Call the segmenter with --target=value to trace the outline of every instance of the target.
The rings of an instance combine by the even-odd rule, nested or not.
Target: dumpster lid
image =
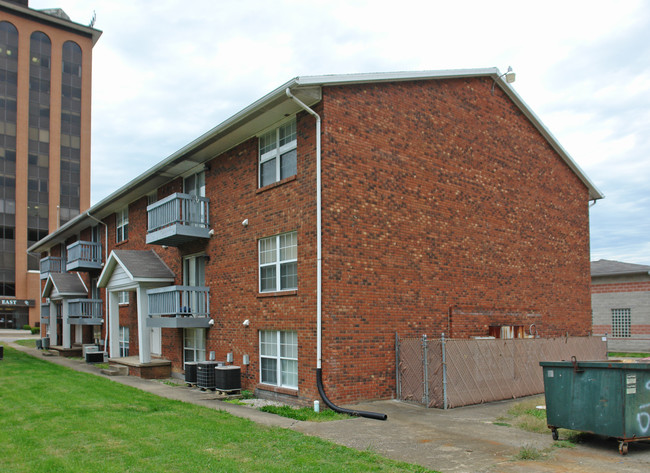
[[[650,363],[628,362],[623,362],[619,360],[610,360],[604,361],[577,361],[576,363],[582,368],[612,369],[631,370],[650,370]],[[538,364],[543,367],[562,367],[573,368],[574,366],[573,361],[542,361]]]

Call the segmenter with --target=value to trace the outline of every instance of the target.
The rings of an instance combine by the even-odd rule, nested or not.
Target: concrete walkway
[[[354,405],[356,409],[387,413],[388,421],[382,421],[360,418],[322,423],[302,422],[266,413],[247,407],[220,402],[217,394],[183,386],[171,386],[160,381],[124,376],[109,376],[112,380],[159,396],[225,411],[264,425],[290,429],[360,450],[372,451],[387,457],[421,465],[444,472],[596,472],[650,472],[650,442],[630,443],[628,456],[619,455],[617,441],[590,435],[586,442],[573,448],[555,448],[550,434],[536,434],[494,424],[516,401],[508,401],[446,410],[432,409],[397,401],[379,401]],[[43,356],[43,352],[8,342],[13,348],[59,365],[104,377],[98,368],[80,361],[54,356]],[[532,461],[515,460],[522,446],[548,452],[540,459]],[[16,339],[0,333],[0,342]]]

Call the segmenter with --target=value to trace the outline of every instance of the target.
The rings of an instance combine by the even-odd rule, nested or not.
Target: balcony
[[[66,271],[88,271],[100,269],[102,268],[102,257],[101,244],[96,242],[78,241],[66,247],[67,249],[67,256]]]
[[[40,324],[43,325],[49,325],[50,313],[50,305],[51,304],[47,303],[45,304],[41,304],[40,319]]]
[[[187,194],[175,193],[147,207],[148,219],[148,229],[145,243],[172,246],[176,247],[184,243],[198,239],[210,239],[209,226],[209,198],[201,197]]]
[[[71,325],[101,325],[103,322],[102,312],[103,302],[101,299],[71,299],[68,303],[68,311],[69,309],[68,322]]]
[[[210,320],[209,307],[209,288],[192,286],[169,286],[147,290],[149,309],[149,317],[147,321],[147,327],[184,328],[208,328]]]
[[[47,279],[51,273],[63,273],[63,258],[57,257],[48,256],[40,260],[40,280]]]

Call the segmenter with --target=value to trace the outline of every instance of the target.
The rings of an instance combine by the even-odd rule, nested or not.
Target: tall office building
[[[61,9],[36,10],[29,8],[28,1],[0,1],[0,328],[20,328],[27,323],[34,326],[39,319],[37,303],[40,299],[39,260],[37,255],[28,255],[27,248],[90,206],[90,153],[92,48],[101,34],[99,30],[73,22]]]

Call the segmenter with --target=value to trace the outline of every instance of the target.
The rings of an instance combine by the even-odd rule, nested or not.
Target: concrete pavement
[[[630,444],[628,456],[619,455],[617,441],[589,435],[585,442],[573,448],[555,448],[550,434],[534,434],[512,427],[494,425],[495,421],[506,413],[516,400],[446,410],[426,409],[417,405],[392,400],[371,402],[355,405],[356,409],[387,413],[388,421],[382,421],[360,418],[320,423],[298,421],[266,413],[247,407],[220,402],[217,394],[183,386],[172,386],[157,380],[148,380],[126,376],[109,376],[112,380],[159,396],[226,411],[236,416],[243,417],[264,425],[290,429],[360,450],[369,450],[390,458],[418,464],[444,472],[596,472],[622,472],[637,473],[650,471],[650,442]],[[43,352],[8,342],[11,347],[60,365],[99,376],[106,376],[96,367],[81,361],[54,356],[44,357]],[[516,460],[522,446],[547,452],[542,458],[532,461]],[[0,331],[0,343],[5,336]]]

